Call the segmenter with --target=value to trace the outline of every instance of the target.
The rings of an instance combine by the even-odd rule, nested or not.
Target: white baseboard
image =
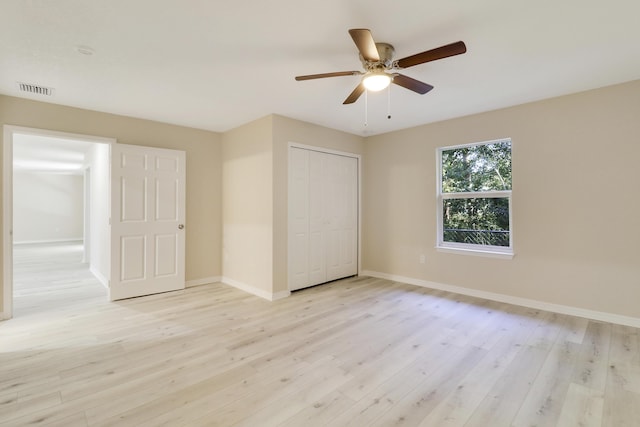
[[[274,301],[280,299],[290,296],[290,291],[283,291],[275,293],[269,292],[255,287],[251,285],[246,284],[227,277],[222,277],[221,282],[228,285],[262,298],[270,301]]]
[[[633,317],[563,305],[551,303],[530,299],[495,293],[456,286],[407,277],[372,271],[367,270],[360,272],[360,275],[390,280],[427,288],[441,290],[464,295],[531,308],[606,322],[640,328],[640,318]]]
[[[221,282],[222,278],[221,276],[211,276],[213,277],[209,277],[198,279],[190,280],[185,282],[185,286],[186,288],[216,283]]]
[[[80,237],[78,238],[53,239],[38,240],[16,241],[13,242],[14,245],[39,244],[60,243],[64,243],[75,242],[82,243],[84,238]]]
[[[93,267],[88,268],[90,271],[103,286],[107,289],[109,289],[109,283],[108,279],[97,270]]]

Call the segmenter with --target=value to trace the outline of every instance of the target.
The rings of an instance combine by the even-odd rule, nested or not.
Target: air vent
[[[52,96],[55,90],[52,88],[31,84],[19,82],[18,81],[19,91],[39,95]]]

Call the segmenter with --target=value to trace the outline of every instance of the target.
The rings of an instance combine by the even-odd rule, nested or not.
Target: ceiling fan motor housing
[[[385,43],[375,43],[378,53],[380,60],[378,61],[366,61],[361,54],[359,56],[364,68],[368,71],[375,70],[384,69],[388,69],[392,68],[393,64],[393,56],[395,52],[394,48],[391,44]]]

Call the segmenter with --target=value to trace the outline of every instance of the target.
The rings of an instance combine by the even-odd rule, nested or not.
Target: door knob
[[[179,224],[178,227],[178,229],[182,230],[183,228],[184,230],[184,224]]]

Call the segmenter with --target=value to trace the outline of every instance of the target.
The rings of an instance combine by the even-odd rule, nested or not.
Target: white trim
[[[627,316],[553,303],[501,294],[434,282],[402,276],[366,270],[362,272],[362,275],[405,283],[421,287],[440,290],[500,302],[536,309],[611,323],[616,324],[640,328],[640,318]]]
[[[2,145],[3,157],[2,161],[3,191],[2,200],[3,204],[2,239],[3,255],[2,259],[3,279],[2,283],[3,293],[2,306],[0,310],[4,319],[12,318],[13,312],[13,214],[13,139],[15,134],[20,134],[41,136],[99,143],[103,143],[111,145],[117,143],[116,138],[111,138],[55,131],[43,129],[10,125],[4,124],[3,129],[3,136]]]
[[[483,145],[497,144],[507,142],[512,142],[512,137],[505,137],[492,140],[483,141],[454,145],[452,146],[440,147],[441,150],[450,150],[454,149],[474,147],[474,146]]]
[[[95,267],[90,266],[89,270],[95,277],[100,283],[102,285],[108,290],[109,288],[109,282],[107,278],[100,272],[94,268]]]
[[[86,263],[90,263],[91,259],[90,255],[91,235],[91,166],[85,166],[83,173],[83,253],[82,262]]]
[[[222,277],[220,282],[256,296],[260,297],[269,301],[273,301],[284,298],[290,296],[291,292],[287,290],[275,293],[273,293],[259,289],[252,285],[246,284],[227,277]]]
[[[54,239],[35,240],[15,241],[12,243],[15,245],[38,244],[59,243],[77,242],[80,243],[84,242],[82,237],[78,237],[76,238]]]
[[[463,192],[459,192],[441,193],[440,196],[444,199],[463,199],[486,198],[509,198],[512,194],[512,190],[494,190],[490,191],[483,191]]]
[[[2,162],[3,170],[3,193],[2,197],[3,207],[2,241],[3,253],[2,264],[3,274],[3,295],[1,311],[3,319],[10,319],[13,315],[13,132],[11,126],[3,125],[3,158]]]
[[[9,131],[11,135],[16,134],[24,134],[36,136],[40,136],[70,140],[85,141],[89,142],[111,144],[116,142],[115,138],[95,136],[96,135],[88,135],[75,133],[71,133],[49,130],[45,129],[25,127],[12,125],[4,125],[5,131]]]
[[[221,276],[210,276],[212,277],[207,277],[199,279],[190,280],[185,282],[185,286],[186,288],[204,285],[208,284],[212,284],[216,283],[221,282],[222,278]]]
[[[360,274],[362,266],[361,258],[362,256],[362,171],[362,155],[360,154],[335,150],[321,147],[303,144],[293,142],[289,142],[287,149],[287,284],[289,295],[291,286],[290,281],[290,264],[289,241],[290,229],[289,214],[290,208],[289,185],[291,177],[291,168],[289,154],[291,148],[298,148],[323,153],[336,155],[353,158],[357,160],[357,226],[357,266],[356,271]]]
[[[361,155],[360,154],[342,151],[334,150],[322,147],[303,144],[292,142],[288,142],[288,148],[297,148],[329,154],[337,155],[347,157],[356,158],[360,161]]]
[[[442,246],[437,246],[436,249],[437,252],[454,254],[458,254],[476,256],[493,258],[504,259],[512,259],[515,255],[511,252],[501,252],[498,250],[493,251],[471,248],[467,248],[449,247],[444,245]]]

